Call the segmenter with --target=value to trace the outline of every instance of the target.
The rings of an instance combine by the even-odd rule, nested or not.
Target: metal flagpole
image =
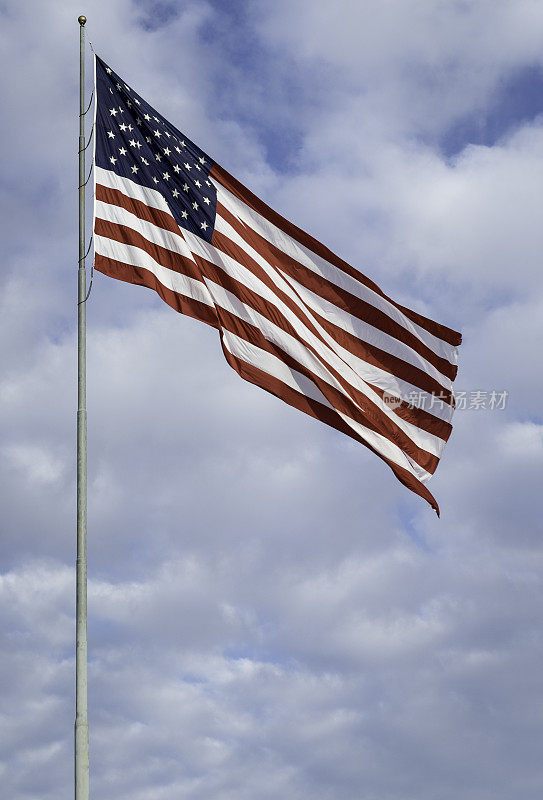
[[[78,280],[78,400],[77,423],[77,550],[76,573],[76,708],[75,731],[75,800],[89,800],[89,738],[87,712],[87,489],[87,427],[86,404],[86,288],[85,255],[85,145],[84,73],[85,16],[79,16],[80,32],[80,105],[79,128],[79,257]]]

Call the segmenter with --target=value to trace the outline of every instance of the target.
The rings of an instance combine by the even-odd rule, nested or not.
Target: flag
[[[217,328],[225,358],[241,377],[361,443],[385,461],[403,484],[427,500],[439,514],[437,503],[424,484],[435,471],[450,432],[454,403],[452,385],[455,375],[460,334],[392,301],[375,283],[308,234],[272,210],[147,103],[102,60],[95,57],[95,201],[94,224],[95,269],[111,277],[153,289],[174,309]]]

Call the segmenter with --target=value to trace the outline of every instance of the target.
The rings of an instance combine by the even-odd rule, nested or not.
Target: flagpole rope
[[[85,116],[88,112],[90,109],[94,95],[94,88],[91,93],[91,94],[88,106],[86,110],[78,115],[81,116]]]
[[[91,291],[93,283],[94,265],[94,261],[91,267],[91,274],[88,291],[84,299],[78,302],[78,306],[79,305],[83,303],[86,303],[89,298]]]
[[[95,163],[91,163],[90,169],[87,178],[84,183],[79,185],[77,189],[80,189],[86,186],[91,176],[92,171]],[[84,149],[79,151],[79,152],[83,152],[85,148],[82,148]]]
[[[93,283],[94,269],[94,258],[91,267],[90,280],[88,290],[86,295],[83,300],[78,301],[78,306],[82,303],[86,303],[91,293]],[[90,251],[93,240],[93,233],[91,235],[89,243],[84,259],[85,259]]]
[[[83,149],[84,152],[88,147],[92,139],[94,132],[94,123],[93,123],[89,137],[87,143]],[[83,151],[79,150],[78,153]]]
[[[90,250],[92,243],[93,239],[93,235],[91,233],[91,235],[88,247],[84,256],[83,256],[79,259],[79,263],[85,260]]]
[[[74,731],[74,778],[75,800],[89,800],[89,743],[87,683],[87,421],[86,398],[86,306],[84,302],[79,302],[77,307],[78,327],[77,426],[77,539],[76,572],[76,711]],[[87,180],[83,182],[85,170],[85,116],[91,107],[94,94],[94,88],[88,106],[84,112],[85,62],[85,43],[84,28],[87,18],[82,14],[78,19],[80,27],[79,136],[79,255],[78,278],[78,301],[84,301],[87,294],[85,263],[85,188],[92,172],[92,163]]]

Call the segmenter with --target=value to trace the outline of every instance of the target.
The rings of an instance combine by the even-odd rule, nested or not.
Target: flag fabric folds
[[[426,499],[439,514],[437,503],[424,484],[434,472],[450,434],[454,402],[452,384],[455,377],[460,334],[394,302],[370,279],[262,202],[148,104],[104,62],[96,56],[94,268],[116,279],[153,288],[172,308],[218,329],[224,356],[239,375],[368,447],[387,463],[402,483]]]

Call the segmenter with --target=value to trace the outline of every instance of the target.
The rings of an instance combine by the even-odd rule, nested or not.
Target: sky
[[[152,2],[145,0],[88,3],[0,0],[2,122],[0,456],[2,521],[0,547],[0,782],[9,800],[67,800],[73,793],[78,68],[79,14],[87,14],[86,33],[97,53],[161,113],[261,198],[364,272],[396,300],[463,333],[456,388],[464,393],[437,473],[428,485],[441,506],[441,518],[397,481],[388,468],[368,450],[240,379],[224,362],[216,331],[176,314],[153,293],[96,274],[88,303],[89,571],[89,707],[92,796],[108,800],[411,800],[539,800],[543,790],[542,566],[543,380],[538,364],[543,342],[543,5],[535,0],[259,0]],[[87,97],[92,89],[92,53],[87,47]],[[87,228],[91,231],[92,191],[89,181]]]

